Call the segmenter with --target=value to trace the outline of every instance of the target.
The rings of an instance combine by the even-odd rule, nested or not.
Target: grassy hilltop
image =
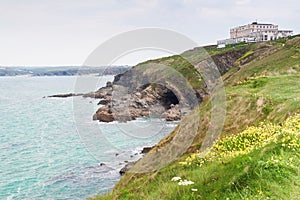
[[[218,66],[224,82],[226,95],[226,117],[220,139],[207,151],[203,152],[199,151],[209,125],[211,100],[208,95],[199,106],[201,117],[198,133],[186,154],[166,167],[149,173],[140,174],[126,173],[110,194],[95,197],[95,199],[300,199],[300,116],[296,114],[300,112],[300,35],[295,37],[262,43],[250,44],[241,44],[220,49],[212,46],[204,47]],[[149,61],[148,62],[168,64],[185,75],[195,90],[203,90],[203,83],[193,77],[196,73],[190,65],[185,63],[176,56]],[[161,141],[152,151],[158,150],[171,142],[183,124],[181,123],[172,133]],[[199,61],[201,50],[196,48],[183,54],[195,63]]]

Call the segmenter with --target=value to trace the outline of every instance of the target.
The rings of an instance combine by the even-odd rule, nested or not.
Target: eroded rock
[[[144,147],[141,152],[143,154],[145,154],[149,152],[153,147]]]
[[[99,108],[97,112],[96,113],[95,115],[94,113],[93,120],[98,120],[104,122],[110,122],[114,121],[114,117],[109,107],[108,106],[104,106],[100,108]]]
[[[123,175],[127,172],[133,167],[136,162],[129,162],[119,171],[120,175]]]

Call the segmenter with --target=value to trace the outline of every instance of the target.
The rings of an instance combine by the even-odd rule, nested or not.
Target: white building
[[[218,47],[220,48],[224,47],[228,44],[233,44],[241,42],[253,42],[268,41],[282,38],[294,35],[292,30],[280,30],[278,29],[278,25],[262,23],[253,22],[252,24],[249,24],[237,27],[230,29],[230,39],[221,40],[217,41]]]

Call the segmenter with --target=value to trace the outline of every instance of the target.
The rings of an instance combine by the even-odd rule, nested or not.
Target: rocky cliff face
[[[236,50],[227,52],[217,55],[212,56],[212,59],[218,68],[218,69],[222,76],[224,74],[231,69],[239,58],[240,58],[248,52],[248,48],[245,48],[241,50]]]
[[[162,85],[147,84],[142,87],[136,89],[133,93],[129,94],[125,94],[121,96],[117,96],[113,95],[115,89],[117,91],[125,88],[124,86],[116,85],[99,89],[95,94],[95,96],[102,98],[98,103],[102,105],[98,110],[93,117],[94,120],[98,120],[104,122],[110,122],[115,121],[124,122],[128,121],[133,120],[139,117],[163,117],[168,121],[181,120],[181,111],[179,108],[179,101],[175,94],[169,89]]]
[[[93,119],[105,122],[117,121],[122,122],[133,120],[140,117],[159,117],[164,118],[168,121],[180,120],[183,115],[199,104],[204,96],[209,94],[206,91],[207,83],[202,87],[196,89],[192,88],[183,76],[178,74],[178,72],[171,67],[161,66],[159,64],[150,62],[150,64],[136,66],[122,74],[117,75],[112,83],[108,82],[106,87],[101,88],[96,92],[85,95],[91,97],[100,98],[99,105],[104,105],[94,114]],[[209,71],[210,63],[214,63],[217,67],[220,73],[223,74],[233,67],[237,60],[247,52],[246,49],[242,51],[232,51],[213,56],[209,59],[203,60],[197,63],[196,68],[201,71]],[[200,74],[196,74],[193,76],[197,76]]]

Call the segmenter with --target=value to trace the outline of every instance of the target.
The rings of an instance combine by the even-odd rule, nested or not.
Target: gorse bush
[[[184,178],[194,180],[194,185],[184,190],[194,189],[198,191],[198,196],[194,193],[189,195],[190,199],[300,199],[300,193],[299,189],[300,181],[300,115],[288,118],[282,125],[277,125],[270,123],[261,123],[258,127],[251,126],[238,135],[225,137],[216,142],[207,152],[195,153],[187,157],[184,162],[178,162],[186,172]]]
[[[211,149],[209,149],[208,153],[204,152],[190,155],[184,162],[179,162],[179,164],[188,166],[193,165],[201,166],[207,162],[217,160],[225,160],[228,158],[234,157],[242,154],[246,154],[252,151],[263,147],[271,143],[276,143],[280,144],[283,148],[287,148],[295,152],[300,152],[300,116],[299,115],[292,117],[288,118],[283,125],[275,125],[271,123],[261,123],[258,127],[251,126],[241,133],[235,136],[226,137],[217,141]]]

